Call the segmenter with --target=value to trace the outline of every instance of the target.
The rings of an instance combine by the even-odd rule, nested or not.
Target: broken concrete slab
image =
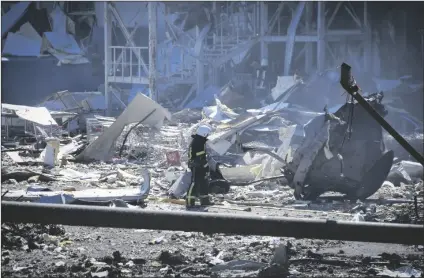
[[[112,125],[100,136],[96,140],[89,144],[83,152],[77,156],[77,160],[94,160],[107,161],[112,158],[114,151],[114,147],[116,140],[120,135],[126,125],[139,122],[143,119],[143,125],[154,126],[152,127],[160,128],[165,118],[171,121],[171,114],[165,109],[157,103],[146,96],[142,94],[138,94]],[[155,108],[156,110],[152,113]]]

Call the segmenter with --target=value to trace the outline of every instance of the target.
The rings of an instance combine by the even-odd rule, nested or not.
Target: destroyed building
[[[2,270],[2,276],[11,277],[56,275],[101,277],[152,276],[175,277],[279,277],[351,276],[418,277],[424,273],[422,232],[424,220],[423,157],[423,107],[424,23],[422,3],[311,2],[2,2],[2,220]],[[192,181],[192,173],[188,166],[188,147],[199,124],[211,128],[207,143],[210,195],[215,204],[206,208],[201,206],[192,214],[185,212],[185,198]]]

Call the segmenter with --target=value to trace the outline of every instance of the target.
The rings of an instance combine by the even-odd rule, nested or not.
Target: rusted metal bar
[[[359,88],[356,84],[355,80],[351,73],[351,68],[348,64],[344,63],[341,66],[341,78],[340,83],[343,88],[370,114],[395,140],[413,157],[421,164],[424,166],[424,157],[409,144],[377,111],[376,112],[373,108],[359,93]]]
[[[112,228],[141,229],[166,230],[233,234],[322,239],[405,244],[413,245],[418,244],[424,244],[424,225],[412,225],[377,223],[361,223],[342,221],[289,218],[248,215],[221,214],[202,212],[178,212],[152,211],[139,209],[111,208],[82,206],[44,204],[10,202],[3,201],[1,205],[1,212],[2,222],[21,223],[58,224],[77,226],[107,227]]]

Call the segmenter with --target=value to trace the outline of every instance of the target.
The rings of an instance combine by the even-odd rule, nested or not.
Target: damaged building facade
[[[411,34],[413,13],[396,5],[364,2],[212,2],[2,2],[2,216],[9,222],[2,224],[2,245],[7,251],[3,255],[11,260],[22,252],[44,252],[39,266],[18,266],[2,259],[2,275],[13,277],[30,270],[36,273],[90,273],[91,277],[110,277],[132,275],[231,277],[238,275],[249,277],[307,277],[334,273],[362,275],[419,277],[424,272],[423,237],[414,236],[423,231],[423,63],[420,59],[424,45],[409,43],[414,35],[420,40],[420,32]],[[215,204],[207,208],[200,206],[196,215],[185,211],[185,196],[193,180],[188,164],[188,147],[199,125],[208,125],[211,130],[207,142],[210,194]],[[363,250],[359,242],[356,247],[366,258],[350,252],[349,240],[412,245],[393,245],[393,254]],[[152,254],[164,246],[157,259],[135,250],[129,241]],[[66,225],[67,235],[52,228],[54,223]],[[112,245],[116,250],[111,258],[103,256]],[[240,234],[230,240],[215,233]],[[14,223],[52,224],[48,230],[40,226]],[[371,244],[369,250],[381,250],[381,246]],[[424,6],[409,4],[415,12]],[[110,228],[133,229],[116,232]],[[83,226],[97,227],[95,232]],[[93,240],[101,245],[95,250]],[[219,247],[218,240],[228,247]]]

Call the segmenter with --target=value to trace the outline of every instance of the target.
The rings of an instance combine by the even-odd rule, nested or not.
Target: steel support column
[[[111,35],[112,31],[111,18],[108,6],[108,2],[104,2],[104,64],[105,88],[104,86],[105,94],[105,98],[106,116],[110,116],[111,110],[111,106],[110,101],[111,99],[109,91],[109,74],[111,61],[112,61],[110,45],[111,47]]]
[[[149,78],[150,98],[155,101],[158,102],[157,89],[157,71],[156,67],[157,55],[156,51],[157,49],[157,2],[148,2],[148,10],[149,32]]]
[[[266,3],[264,2],[260,2],[260,34],[262,38],[267,32],[268,22],[268,7]],[[268,43],[263,40],[261,40],[260,45],[260,51],[261,57],[260,64],[263,68],[268,66]]]
[[[313,65],[313,44],[308,42],[306,42],[305,51],[305,71],[306,73],[310,73],[312,69]],[[309,34],[312,30],[312,21],[313,15],[312,17],[313,7],[314,2],[306,2],[305,5],[305,10],[306,16],[305,14],[306,20],[306,32]]]
[[[199,54],[199,59],[196,59],[197,79],[197,92],[196,90],[197,95],[198,95],[203,92],[204,88],[204,64],[202,60],[203,56],[203,51],[204,50],[200,49]],[[200,37],[200,29],[197,25],[196,30],[197,41]]]
[[[367,2],[364,2],[364,17],[363,21],[364,39],[364,58],[363,56],[364,61],[364,65],[363,65],[365,73],[369,73],[368,74],[373,72],[373,66],[372,47],[373,49],[372,40],[372,35],[371,28],[368,23],[368,15]]]
[[[317,12],[317,33],[318,37],[317,46],[317,68],[319,72],[323,71],[325,68],[325,63],[326,57],[325,55],[326,51],[325,32],[326,30],[325,25],[326,27],[325,20],[325,3],[321,1],[317,2],[318,7]]]
[[[90,206],[24,203],[3,201],[1,204],[2,222],[22,223],[58,224],[77,226],[108,227],[134,229],[147,229],[195,232],[218,233],[283,237],[308,238],[350,241],[358,241],[417,245],[424,244],[424,227],[419,225],[361,222],[309,219],[248,215],[221,214],[198,212],[180,212],[152,211],[141,209],[90,207]]]
[[[165,62],[165,72],[164,70],[165,76],[169,76],[171,73],[171,64],[172,48],[171,43],[167,43],[165,52],[166,57]],[[165,6],[165,17],[167,20],[169,13],[169,8],[166,4]],[[171,30],[170,29],[169,24],[165,24],[165,32],[171,34]]]
[[[305,5],[306,2],[303,1],[298,3],[297,7],[293,14],[292,19],[288,28],[287,31],[288,40],[287,40],[285,49],[284,70],[284,75],[287,75],[286,76],[290,74],[290,70],[293,53],[295,42],[296,33],[297,27],[300,21]]]

